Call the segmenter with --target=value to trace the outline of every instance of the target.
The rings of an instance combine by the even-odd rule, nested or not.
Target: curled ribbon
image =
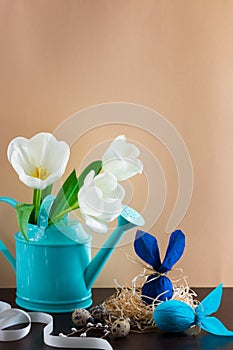
[[[45,344],[49,346],[60,348],[83,348],[95,349],[112,350],[112,348],[108,341],[104,339],[92,337],[81,338],[77,337],[63,337],[51,335],[53,328],[53,317],[49,314],[38,312],[26,312],[22,310],[16,308],[12,308],[8,303],[4,302],[0,302],[0,341],[5,342],[20,340],[26,336],[30,333],[31,325],[33,322],[40,323],[45,323],[46,325],[43,330],[43,339]],[[22,324],[26,323],[26,326],[16,330],[10,330],[5,328]]]

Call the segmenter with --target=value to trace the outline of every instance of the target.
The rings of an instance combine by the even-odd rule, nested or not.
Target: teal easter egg
[[[187,304],[183,302],[176,300],[168,300],[170,301],[163,302],[157,306],[153,313],[153,318],[155,323],[160,330],[167,332],[183,332],[193,325],[195,321],[195,314],[192,308]]]

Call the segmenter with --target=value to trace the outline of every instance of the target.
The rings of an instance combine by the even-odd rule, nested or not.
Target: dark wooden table
[[[143,334],[130,333],[126,338],[112,340],[111,344],[114,350],[128,350],[132,349],[137,350],[166,350],[203,350],[233,350],[233,337],[223,337],[210,335],[203,331],[197,336],[189,336],[181,334],[165,334],[158,332]],[[47,350],[52,348],[47,346],[43,343],[42,336],[43,324],[33,324],[30,334],[20,341],[6,343],[0,342],[0,350],[10,350],[14,349],[21,350]],[[216,314],[229,329],[233,330],[233,288],[224,288],[223,296],[221,306],[219,310]],[[53,314],[54,318],[54,334],[58,334],[59,332],[68,333],[73,325],[71,319],[71,313],[67,314]],[[94,289],[93,292],[94,306],[100,303],[115,291],[112,289]],[[0,289],[0,300],[8,302],[15,307],[15,289]],[[203,297],[209,293],[211,289],[207,288],[201,288],[197,289],[193,288],[198,294],[198,300],[202,300]]]

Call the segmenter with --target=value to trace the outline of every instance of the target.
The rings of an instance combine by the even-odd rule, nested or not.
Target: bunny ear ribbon
[[[210,317],[208,316],[217,311],[220,305],[222,296],[222,284],[221,284],[216,288],[205,298],[203,300],[196,309],[196,322],[200,327],[206,331],[215,335],[226,336],[233,336],[233,332],[229,330],[224,326],[222,322],[215,317]]]
[[[184,233],[180,230],[177,230],[172,233],[170,237],[168,246],[164,260],[159,270],[158,271],[162,273],[165,272],[170,271],[175,263],[180,259],[184,251],[185,245],[185,237]]]
[[[157,272],[159,268],[160,268],[161,264],[160,256],[157,239],[155,237],[151,235],[146,232],[139,230],[137,230],[136,235],[134,242],[134,248],[137,255],[148,264],[153,267]]]

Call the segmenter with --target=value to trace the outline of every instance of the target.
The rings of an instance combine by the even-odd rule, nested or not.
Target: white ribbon
[[[43,330],[43,339],[45,344],[49,346],[61,348],[88,348],[108,350],[112,350],[112,348],[108,341],[104,339],[92,337],[63,337],[50,335],[53,330],[53,317],[49,314],[37,312],[30,312],[28,313],[20,309],[12,308],[9,304],[4,302],[0,302],[0,341],[6,342],[19,340],[29,334],[31,327],[31,323],[35,322],[40,323],[45,323],[46,325]],[[28,325],[19,329],[15,330],[5,330],[5,328],[22,324],[27,323]]]

